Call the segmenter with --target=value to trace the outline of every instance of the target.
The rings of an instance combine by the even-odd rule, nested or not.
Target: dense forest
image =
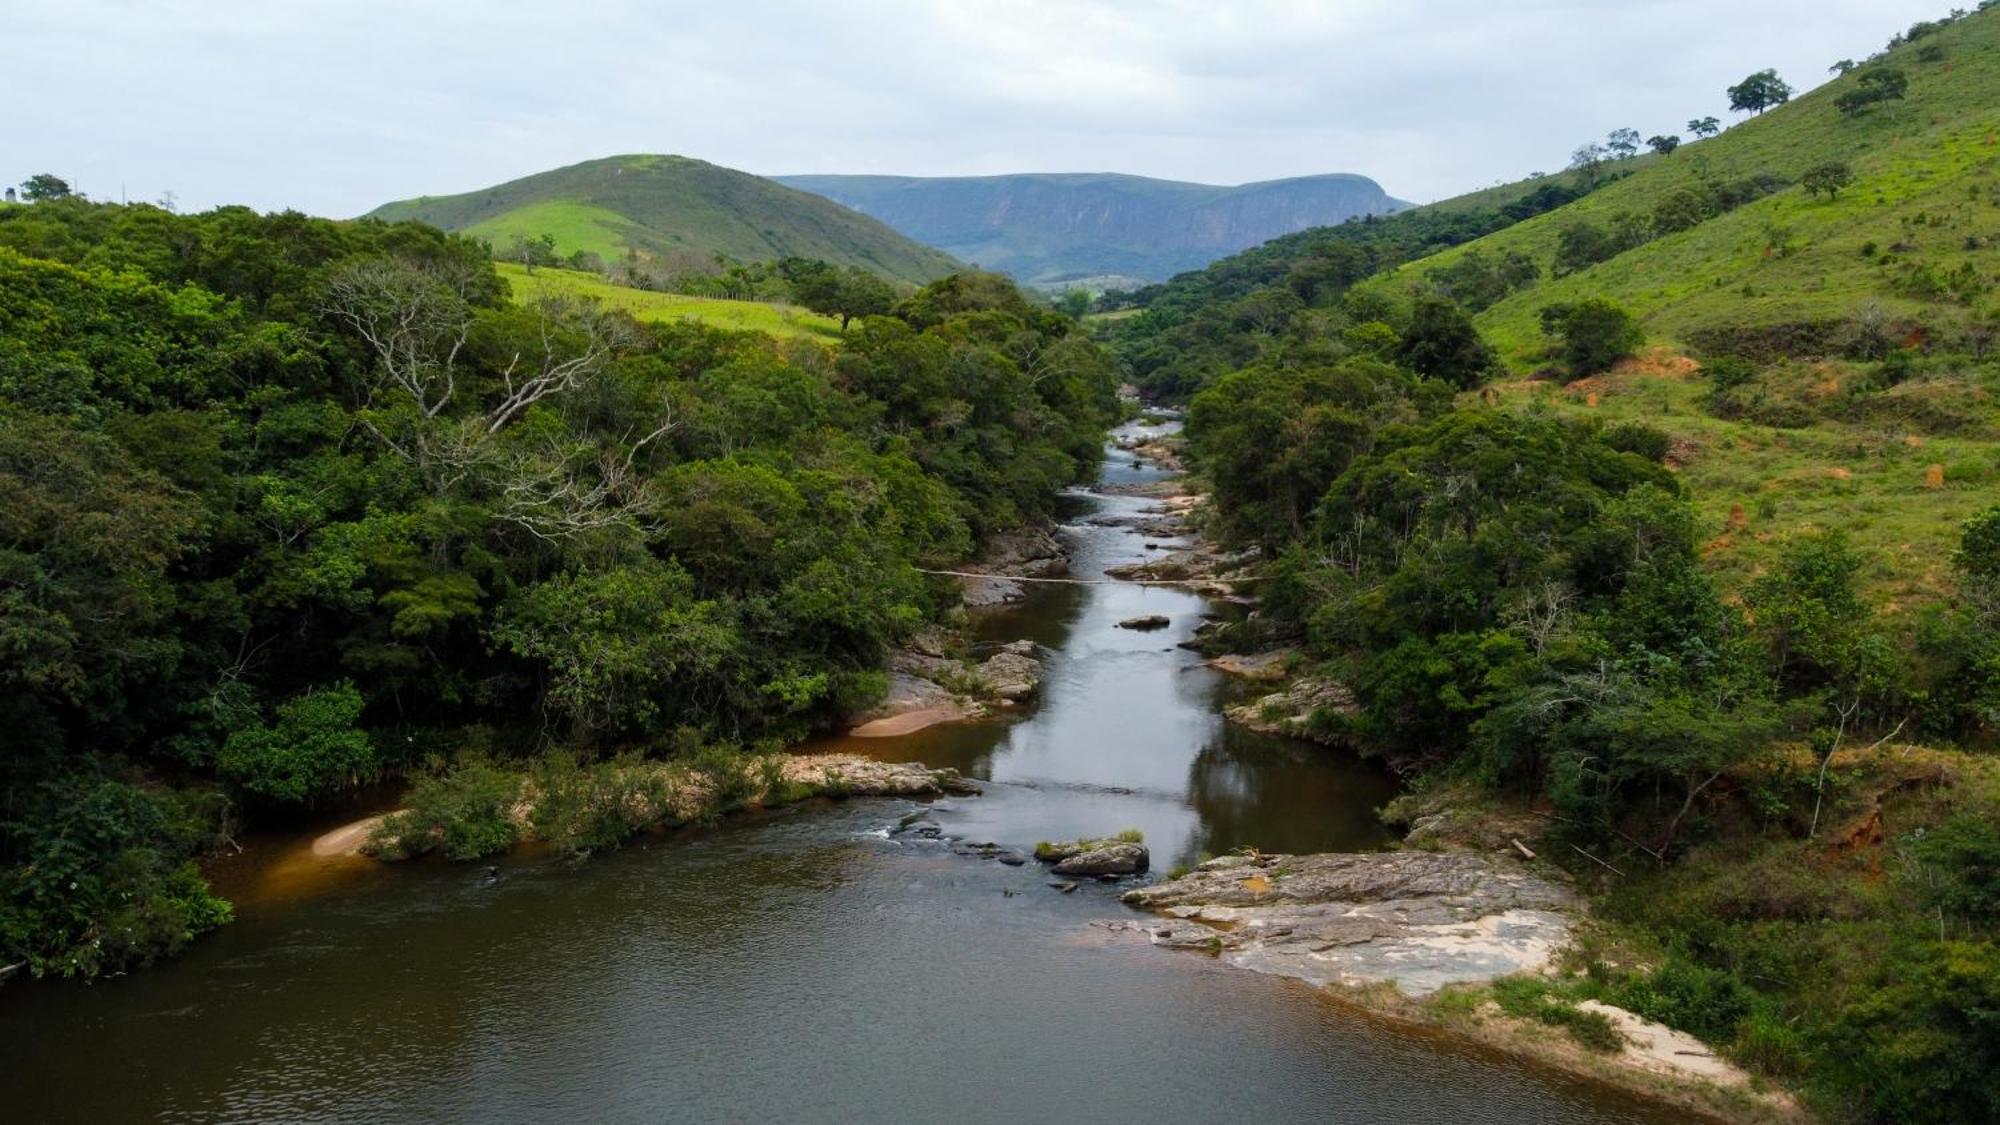
[[[709,754],[803,734],[879,696],[889,646],[956,603],[956,586],[912,569],[964,558],[984,536],[1045,515],[1057,490],[1091,472],[1115,404],[1115,366],[1063,316],[1029,305],[1004,277],[951,275],[854,324],[839,349],[683,324],[650,325],[559,295],[512,304],[482,245],[414,223],[342,222],[229,208],[187,217],[148,205],[110,206],[54,193],[0,210],[0,717],[0,963],[25,962],[33,973],[88,977],[148,962],[230,916],[191,860],[255,819],[274,821],[375,778],[542,755]]]

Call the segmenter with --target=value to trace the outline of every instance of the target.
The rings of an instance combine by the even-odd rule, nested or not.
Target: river
[[[953,854],[946,843],[888,833],[916,805],[897,801],[815,802],[642,842],[575,868],[529,854],[508,858],[500,884],[483,887],[473,867],[313,860],[297,841],[264,844],[223,879],[240,919],[167,966],[90,986],[29,984],[0,989],[0,1112],[8,1121],[923,1122],[1666,1122],[1680,1116],[1432,1035],[1389,1027],[1299,983],[1233,970],[1198,954],[1158,950],[1090,924],[1127,913],[1110,885],[1057,892],[1042,871]],[[987,781],[984,795],[929,806],[946,835],[1028,849],[1038,840],[1140,829],[1159,869],[1247,844],[1274,851],[1370,848],[1388,840],[1373,812],[1395,789],[1377,769],[1332,752],[1226,728],[1217,715],[1222,682],[1178,645],[1211,607],[1182,590],[1117,584],[1036,587],[1025,604],[981,617],[986,640],[1036,639],[1049,665],[1042,701],[1012,722],[937,727],[895,740],[832,740],[828,746],[959,769]],[[1086,521],[1147,507],[1144,499],[1092,492],[1072,495],[1065,533],[1079,578],[1146,555],[1139,535]],[[1113,449],[1102,480],[1133,485],[1160,475]],[[1118,630],[1119,619],[1153,612],[1172,618],[1166,631]]]

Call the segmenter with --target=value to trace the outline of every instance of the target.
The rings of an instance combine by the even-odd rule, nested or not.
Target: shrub
[[[1605,1014],[1581,1009],[1553,983],[1540,978],[1516,976],[1496,980],[1491,987],[1495,1001],[1506,1014],[1561,1028],[1580,1044],[1592,1050],[1606,1053],[1615,1052],[1623,1046],[1623,1037]]]
[[[1608,428],[1605,433],[1605,443],[1614,449],[1634,454],[1655,462],[1664,462],[1672,447],[1672,437],[1658,429],[1638,422],[1625,422]]]
[[[441,775],[417,779],[404,799],[407,808],[384,819],[365,846],[370,854],[389,859],[404,858],[440,850],[456,861],[505,851],[518,843],[521,833],[512,811],[522,795],[523,774],[496,768],[482,761],[471,761]]]
[[[0,957],[9,963],[26,962],[30,973],[87,979],[140,966],[177,953],[197,935],[231,920],[231,904],[213,894],[189,857],[211,833],[200,797],[143,789],[93,772],[54,779],[18,796],[22,803],[0,826],[0,843],[19,863],[0,868]]]
[[[1712,1042],[1727,1042],[1736,1036],[1740,1024],[1757,1006],[1755,994],[1734,976],[1720,970],[1704,967],[1674,956],[1649,974],[1632,978],[1612,991],[1613,1002],[1645,1017]]]
[[[1593,298],[1576,303],[1550,306],[1541,311],[1543,329],[1561,341],[1561,354],[1573,376],[1581,377],[1607,370],[1621,360],[1635,354],[1644,340],[1643,333],[1630,313],[1622,307],[1608,300]]]
[[[232,734],[222,748],[217,764],[222,774],[247,792],[274,802],[301,804],[372,777],[378,762],[370,737],[356,725],[363,709],[363,700],[351,682],[342,681],[328,688],[310,691],[279,706],[275,725],[260,725]]]

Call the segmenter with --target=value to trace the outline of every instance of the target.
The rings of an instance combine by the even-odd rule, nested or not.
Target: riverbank
[[[976,795],[980,790],[954,770],[880,761],[856,755],[726,755],[705,752],[687,761],[623,758],[597,764],[553,763],[522,771],[475,765],[415,783],[400,809],[338,829],[315,840],[315,855],[363,854],[389,863],[438,852],[458,861],[496,854],[533,842],[576,855],[616,845],[637,834],[714,821],[735,812],[776,808],[817,797],[934,797],[947,794]]]
[[[1512,859],[1461,852],[1395,851],[1291,856],[1250,853],[1218,857],[1179,877],[1124,892],[1123,901],[1152,917],[1106,922],[1108,930],[1141,935],[1154,945],[1208,954],[1247,972],[1300,979],[1354,1006],[1408,1024],[1439,1029],[1553,1068],[1719,1120],[1787,1122],[1807,1119],[1793,1099],[1718,1056],[1700,1040],[1600,1000],[1571,998],[1547,986],[1590,923],[1586,901],[1558,871],[1541,871]]]

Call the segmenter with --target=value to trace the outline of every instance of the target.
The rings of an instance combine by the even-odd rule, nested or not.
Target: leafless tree
[[[381,390],[395,389],[408,397],[424,417],[436,417],[452,403],[457,387],[457,364],[476,321],[469,298],[475,275],[464,265],[431,263],[396,257],[381,257],[356,261],[338,269],[330,279],[324,311],[353,330],[375,355],[374,381],[368,387],[370,405]]]
[[[549,396],[573,389],[599,374],[619,350],[633,341],[627,321],[593,303],[551,294],[535,300],[531,306],[537,314],[538,354],[515,353],[501,374],[505,397],[485,414],[488,433],[496,433],[521,412]]]

